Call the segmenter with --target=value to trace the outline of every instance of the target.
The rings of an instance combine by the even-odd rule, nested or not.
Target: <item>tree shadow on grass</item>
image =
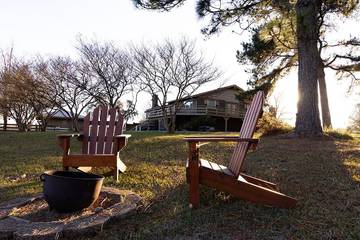
[[[360,210],[359,169],[360,159],[358,146],[360,141],[323,141],[300,139],[282,139],[274,137],[263,138],[257,151],[248,155],[245,165],[246,173],[278,184],[282,192],[298,199],[299,203],[295,209],[287,210],[267,207],[242,201],[213,189],[201,187],[201,208],[192,211],[188,207],[188,192],[185,180],[185,161],[187,153],[186,145],[179,136],[164,136],[152,135],[148,138],[144,137],[129,143],[126,149],[121,155],[128,167],[128,171],[120,177],[119,184],[107,179],[105,183],[120,188],[131,189],[143,196],[145,205],[140,209],[139,214],[109,226],[96,239],[138,238],[149,239],[197,238],[202,239],[345,239],[360,238],[359,218]],[[0,153],[12,153],[12,158],[0,163],[17,165],[11,172],[1,169],[0,175],[16,174],[24,169],[31,170],[35,175],[44,169],[44,165],[51,168],[58,166],[55,161],[47,166],[48,157],[53,156],[59,159],[55,143],[44,145],[46,141],[53,140],[53,135],[44,140],[40,137],[34,141],[43,141],[34,146],[29,146],[20,150],[14,145],[17,139],[4,139],[9,146],[0,149]],[[34,179],[27,179],[0,187],[0,201],[4,200],[3,196],[23,196],[34,190],[40,191],[41,184]],[[206,145],[202,150],[203,157],[226,165],[231,155],[232,145]]]
[[[296,208],[288,210],[268,207],[235,199],[229,195],[206,187],[201,186],[201,207],[195,210],[188,209],[188,191],[184,176],[181,182],[151,200],[150,205],[141,209],[139,214],[107,228],[96,238],[123,239],[129,238],[152,239],[181,239],[185,238],[206,239],[350,239],[356,239],[360,237],[360,227],[359,213],[360,199],[359,182],[354,179],[353,172],[346,163],[352,158],[352,166],[360,167],[360,156],[355,143],[348,141],[329,141],[290,139],[283,139],[273,137],[264,139],[260,144],[258,151],[249,155],[246,164],[245,169],[248,174],[279,184],[281,192],[297,198],[299,202]]]
[[[41,190],[41,185],[40,181],[39,181],[33,180],[35,181],[30,181],[14,183],[14,184],[6,186],[0,186],[0,203],[8,200],[12,198],[24,197],[33,195],[39,193]]]

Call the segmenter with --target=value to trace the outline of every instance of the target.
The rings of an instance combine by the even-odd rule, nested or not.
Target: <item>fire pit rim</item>
[[[60,234],[61,238],[68,239],[87,236],[93,236],[102,231],[104,226],[108,226],[127,217],[137,213],[138,208],[141,204],[141,197],[133,192],[129,190],[113,188],[114,187],[103,187],[101,191],[112,195],[112,194],[124,196],[124,201],[115,204],[107,208],[105,208],[91,215],[74,219],[69,219],[69,221],[56,220],[54,221],[43,221],[45,222],[28,220],[24,218],[10,215],[13,209],[18,207],[25,206],[24,202],[29,205],[36,200],[44,198],[43,194],[38,194],[23,198],[19,198],[21,202],[17,201],[16,207],[14,205],[14,199],[0,203],[9,207],[4,208],[7,212],[4,216],[0,216],[0,238],[3,234],[10,237],[9,239],[45,239],[56,239]],[[6,222],[8,227],[3,227]]]
[[[106,177],[96,174],[92,173],[80,172],[82,171],[76,172],[72,172],[70,173],[77,173],[84,174],[90,176],[94,176],[92,177],[78,177],[64,176],[56,175],[53,173],[60,172],[69,172],[71,171],[52,170],[46,170],[48,171],[44,171],[40,176],[40,179],[43,183],[45,181],[44,176],[49,176],[61,179],[66,179],[83,180],[100,180],[105,178]]]

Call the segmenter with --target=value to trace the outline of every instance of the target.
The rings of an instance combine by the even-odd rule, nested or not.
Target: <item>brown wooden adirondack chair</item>
[[[250,148],[255,149],[259,139],[252,139],[258,118],[262,111],[264,96],[263,92],[259,91],[254,97],[250,106],[247,111],[241,128],[239,137],[223,137],[219,136],[205,137],[189,137],[185,138],[189,146],[189,157],[186,170],[189,188],[190,207],[198,207],[200,198],[199,193],[199,184],[206,185],[229,193],[241,199],[253,202],[260,203],[267,205],[286,208],[295,207],[297,200],[291,197],[285,195],[277,191],[277,185],[272,183],[241,173],[243,163],[247,152]],[[237,142],[228,167],[217,164],[203,159],[199,159],[199,152],[200,142],[228,142],[230,141]]]
[[[126,144],[128,139],[132,135],[127,135],[123,134],[123,125],[124,123],[122,114],[118,110],[117,108],[109,108],[106,106],[100,106],[94,109],[93,113],[89,113],[84,119],[82,134],[64,134],[58,135],[59,144],[63,151],[63,166],[66,171],[70,167],[74,167],[84,171],[90,171],[92,167],[110,167],[114,169],[114,176],[118,182],[119,171],[123,173],[126,169],[125,164],[120,160],[119,153]],[[82,154],[70,154],[70,137],[77,137],[78,140],[82,141]]]

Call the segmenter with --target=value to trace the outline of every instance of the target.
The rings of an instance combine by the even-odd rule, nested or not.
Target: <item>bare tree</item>
[[[102,44],[94,41],[87,43],[80,39],[78,48],[81,57],[80,64],[81,64],[80,69],[85,77],[80,84],[86,91],[91,96],[100,104],[107,105],[114,107],[120,104],[120,99],[134,90],[135,82],[134,83],[132,58],[127,51],[119,49],[109,42]]]
[[[284,111],[284,107],[282,106],[283,98],[283,92],[277,93],[273,92],[271,96],[272,98],[272,104],[269,104],[269,112],[277,119],[281,120],[283,117],[285,113]]]
[[[53,81],[49,78],[45,76],[47,76],[48,64],[45,60],[38,56],[32,67],[32,71],[34,76],[34,84],[33,89],[36,90],[31,92],[29,96],[31,100],[31,103],[37,114],[36,118],[41,128],[41,131],[46,131],[47,125],[48,125],[48,121],[58,110],[58,106],[61,105],[61,102],[57,91],[53,91]]]
[[[5,101],[5,95],[4,97],[5,90],[4,92],[5,88],[4,74],[10,71],[12,60],[13,62],[13,48],[10,48],[10,50],[6,52],[6,51],[1,50],[1,57],[2,59],[0,69],[0,113],[2,114],[3,120],[3,130],[6,131],[7,129],[7,121],[9,113],[9,110],[7,105]]]
[[[134,118],[134,117],[138,115],[138,113],[136,109],[136,103],[132,102],[131,100],[127,100],[126,103],[126,104],[121,103],[120,105],[120,109],[124,117],[125,122],[125,126],[127,124],[129,120]]]
[[[57,97],[48,99],[53,102],[57,108],[67,115],[72,121],[72,129],[79,132],[79,126],[78,119],[81,114],[90,107],[91,107],[94,102],[94,96],[87,94],[86,90],[81,87],[78,83],[83,82],[86,77],[80,69],[79,64],[69,58],[57,57],[48,60],[46,64],[41,71],[42,77],[46,79],[49,83],[49,90]]]
[[[29,61],[17,60],[13,55],[13,49],[12,49],[6,53],[2,53],[3,64],[1,72],[1,90],[2,102],[0,105],[2,106],[4,119],[6,119],[8,115],[14,119],[18,126],[19,130],[23,131],[28,130],[28,125],[36,118],[40,124],[41,130],[46,131],[47,121],[48,117],[54,113],[55,103],[55,96],[53,91],[49,88],[50,82],[41,77],[43,74],[39,74],[40,64],[34,64],[36,61]]]
[[[153,96],[158,96],[158,102],[161,109],[166,129],[170,133],[175,132],[176,120],[176,114],[181,105],[179,100],[192,94],[204,84],[215,80],[219,78],[221,74],[219,70],[210,62],[205,61],[204,56],[195,50],[195,42],[184,38],[176,43],[168,40],[161,44],[157,44],[152,46],[147,46],[143,45],[139,47],[133,47],[136,75],[144,89]],[[169,98],[175,99],[168,105]]]
[[[360,132],[360,104],[358,104],[355,106],[355,110],[353,116],[350,117],[350,125],[348,129],[351,131],[358,132]]]
[[[31,128],[28,127],[35,118],[36,114],[35,110],[30,102],[29,96],[32,91],[34,91],[33,87],[34,85],[34,77],[31,72],[31,68],[30,64],[23,61],[15,60],[12,58],[8,58],[7,60],[12,62],[7,62],[5,69],[1,72],[1,79],[0,94],[1,92],[0,108],[5,110],[9,116],[15,120],[18,127],[19,131],[27,131]]]

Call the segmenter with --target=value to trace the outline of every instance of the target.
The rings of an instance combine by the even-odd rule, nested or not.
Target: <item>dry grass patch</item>
[[[105,185],[133,190],[144,198],[144,203],[138,215],[108,227],[94,239],[181,239],[185,238],[208,239],[360,239],[360,167],[359,138],[327,140],[287,139],[276,137],[263,137],[257,151],[248,155],[245,166],[247,173],[279,184],[281,191],[299,199],[299,205],[293,210],[276,209],[249,203],[235,199],[225,193],[204,187],[201,188],[201,208],[193,211],[188,208],[187,187],[185,180],[185,163],[187,152],[187,145],[182,141],[183,135],[166,135],[159,133],[134,133],[121,157],[128,166],[128,171],[120,176],[120,180],[117,184],[112,178],[106,178]],[[26,134],[8,133],[0,134],[0,202],[13,197],[41,191],[41,186],[37,176],[44,170],[60,167],[60,149],[56,146],[55,133],[30,133]],[[227,165],[234,145],[228,143],[220,144],[213,143],[202,147],[202,157]],[[27,175],[23,178],[18,178],[23,174]]]

